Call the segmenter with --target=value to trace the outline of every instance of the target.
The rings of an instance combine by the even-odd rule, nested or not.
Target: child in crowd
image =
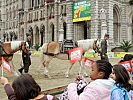
[[[74,83],[69,84],[67,88],[68,95],[68,99],[71,100],[110,100],[110,97],[111,89],[114,84],[114,80],[110,78],[109,77],[112,71],[112,66],[109,62],[102,60],[98,60],[93,64],[92,69],[92,71],[90,76],[91,80],[94,80],[88,84],[84,89],[82,93],[78,94],[77,89],[77,85],[78,87],[77,81]],[[82,80],[82,76],[80,79],[81,80]],[[78,79],[79,80],[79,76]]]
[[[133,60],[133,55],[131,54],[125,54],[124,58],[122,58],[124,59],[119,62],[122,62],[132,60]]]
[[[115,84],[112,88],[111,96],[111,100],[129,100],[132,98],[129,98],[128,93],[129,92],[131,88],[131,84],[129,82],[130,78],[128,73],[124,66],[120,65],[114,65],[113,68],[113,70],[110,76],[114,81],[115,79]]]
[[[1,82],[4,86],[5,91],[8,97],[8,100],[58,100],[57,98],[51,95],[46,95],[40,94],[41,90],[40,86],[38,85],[32,77],[31,75],[27,74],[22,74],[19,76],[14,80],[12,85],[13,89],[11,87],[8,82],[8,79],[4,77],[1,77]]]
[[[126,54],[123,59],[124,60],[119,61],[121,62],[119,63],[127,61],[131,61],[131,68],[127,70],[131,73],[132,77],[133,80],[133,55],[131,54]]]

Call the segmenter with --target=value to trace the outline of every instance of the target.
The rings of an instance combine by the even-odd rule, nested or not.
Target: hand
[[[3,77],[1,77],[1,84],[5,86],[5,85],[9,83],[7,78]]]
[[[81,80],[87,81],[86,80],[83,76],[79,75],[77,75],[76,78],[75,82],[77,83]]]

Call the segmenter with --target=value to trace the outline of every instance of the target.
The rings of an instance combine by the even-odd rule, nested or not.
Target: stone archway
[[[33,30],[32,27],[29,27],[28,34],[30,34],[32,36],[31,39],[32,37],[31,42],[31,46],[33,46],[33,42],[34,42],[33,38],[34,38],[33,34]]]
[[[40,29],[41,41],[41,47],[43,45],[45,37],[45,26],[43,25],[41,25]]]
[[[35,29],[35,44],[39,44],[39,30],[38,25]]]
[[[120,11],[117,5],[114,5],[113,10],[113,35],[114,41],[117,45],[120,41]]]
[[[53,22],[50,26],[50,31],[49,36],[51,37],[50,41],[54,41],[54,26]]]
[[[66,39],[66,22],[64,22],[63,25],[64,35],[64,39]]]

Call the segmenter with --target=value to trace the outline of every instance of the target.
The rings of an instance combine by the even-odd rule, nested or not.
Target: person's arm
[[[68,93],[68,99],[71,100],[95,100],[98,96],[96,89],[95,91],[95,86],[91,84],[89,84],[89,85],[85,87],[84,91],[79,95],[77,93],[77,84],[76,83],[73,83],[69,84],[67,89]]]
[[[4,88],[9,100],[16,100],[16,97],[14,92],[9,83],[7,78],[3,77],[1,77],[1,82],[4,86]]]
[[[16,100],[16,96],[13,90],[10,85],[11,84],[6,84],[4,87],[4,88],[9,100]]]

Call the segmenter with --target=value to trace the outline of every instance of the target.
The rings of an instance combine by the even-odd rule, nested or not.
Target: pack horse
[[[40,49],[40,62],[41,60],[40,65],[41,63],[40,67],[43,66],[44,66],[44,74],[48,76],[50,79],[50,76],[48,72],[49,72],[48,70],[48,66],[51,60],[56,57],[57,58],[65,60],[63,59],[65,58],[61,58],[60,55],[61,53],[61,55],[63,54],[65,55],[61,57],[63,57],[67,54],[65,54],[63,49],[62,51],[62,48],[65,47],[63,42],[52,42],[54,41],[48,43],[44,43]],[[75,45],[76,46],[73,46],[73,48],[78,47],[82,48],[84,53],[88,50],[91,49],[93,49],[95,51],[99,50],[100,46],[100,42],[99,39],[88,39],[84,40],[79,40],[74,43]],[[69,77],[69,73],[74,63],[70,63],[72,64],[67,68],[66,74],[65,72],[66,77]],[[80,65],[80,68],[79,73],[81,73],[83,66],[82,68],[83,64],[82,66],[82,61],[79,61]],[[68,59],[69,58],[65,59],[68,60]]]
[[[14,66],[12,61],[14,53],[20,50],[24,51],[25,53],[29,53],[29,46],[27,42],[23,41],[13,41],[9,42],[6,42],[2,43],[1,47],[0,58],[0,66],[2,63],[2,56],[10,65],[11,66],[13,67]],[[16,73],[15,69],[14,71],[14,75]]]

